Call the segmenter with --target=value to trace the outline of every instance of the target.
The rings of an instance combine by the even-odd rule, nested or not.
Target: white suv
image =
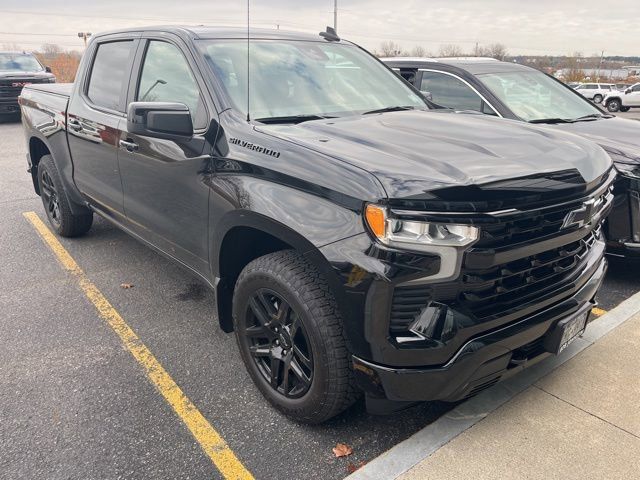
[[[623,91],[613,91],[604,96],[602,103],[608,111],[613,112],[621,111],[624,112],[628,111],[631,107],[640,107],[640,83],[637,83]]]
[[[611,92],[616,90],[615,84],[589,83],[583,83],[574,88],[576,91],[586,98],[596,103],[601,103],[605,95]]]

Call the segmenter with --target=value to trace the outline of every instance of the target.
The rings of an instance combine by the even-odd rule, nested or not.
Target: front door
[[[123,120],[120,135],[119,164],[124,194],[124,209],[131,228],[141,236],[159,248],[200,273],[208,272],[208,204],[209,188],[206,181],[210,175],[211,161],[211,146],[208,140],[209,115],[196,78],[183,50],[173,43],[164,40],[146,39],[140,62],[139,74],[131,77],[137,79],[131,86],[130,98],[135,101],[154,102],[175,102],[187,105],[191,112],[195,134],[189,141],[177,141],[153,138],[129,133]]]

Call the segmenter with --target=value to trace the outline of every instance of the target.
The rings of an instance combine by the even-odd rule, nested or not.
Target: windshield
[[[574,119],[590,115],[597,115],[602,113],[587,100],[573,93],[557,81],[538,71],[528,71],[524,72],[508,72],[476,75],[490,91],[495,95],[511,110],[518,116],[527,121],[533,121],[547,119]]]
[[[18,71],[31,72],[42,71],[43,68],[33,55],[26,54],[0,53],[0,71]]]
[[[331,117],[362,113],[391,107],[428,108],[424,100],[410,89],[397,75],[387,69],[368,54],[353,45],[323,42],[271,40],[252,40],[250,47],[250,117],[255,120],[301,116]],[[202,40],[199,46],[216,76],[222,83],[235,108],[246,115],[247,111],[247,40]]]

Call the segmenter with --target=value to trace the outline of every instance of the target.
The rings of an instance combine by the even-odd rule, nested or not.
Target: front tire
[[[606,106],[608,111],[613,113],[618,112],[621,108],[621,103],[620,101],[616,99],[611,99],[613,100],[608,101]]]
[[[266,399],[280,411],[299,422],[308,423],[321,423],[340,413],[353,404],[360,394],[355,387],[350,364],[350,356],[343,333],[341,317],[334,298],[326,282],[315,268],[305,260],[303,256],[291,250],[285,250],[263,256],[249,263],[240,274],[235,287],[233,302],[233,314],[235,334],[244,363],[252,379]]]
[[[83,213],[79,214],[72,213],[68,198],[55,163],[50,155],[45,155],[41,159],[37,167],[37,171],[40,194],[49,222],[55,231],[60,235],[64,237],[73,237],[80,236],[86,233],[91,227],[93,219],[93,213],[88,209],[82,206]]]

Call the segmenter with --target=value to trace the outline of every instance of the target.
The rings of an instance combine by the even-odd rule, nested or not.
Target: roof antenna
[[[250,122],[250,49],[249,51],[250,45],[250,0],[247,0],[247,122]]]
[[[340,41],[340,37],[337,35],[336,31],[333,27],[327,26],[325,32],[320,32],[319,35],[329,41]]]

